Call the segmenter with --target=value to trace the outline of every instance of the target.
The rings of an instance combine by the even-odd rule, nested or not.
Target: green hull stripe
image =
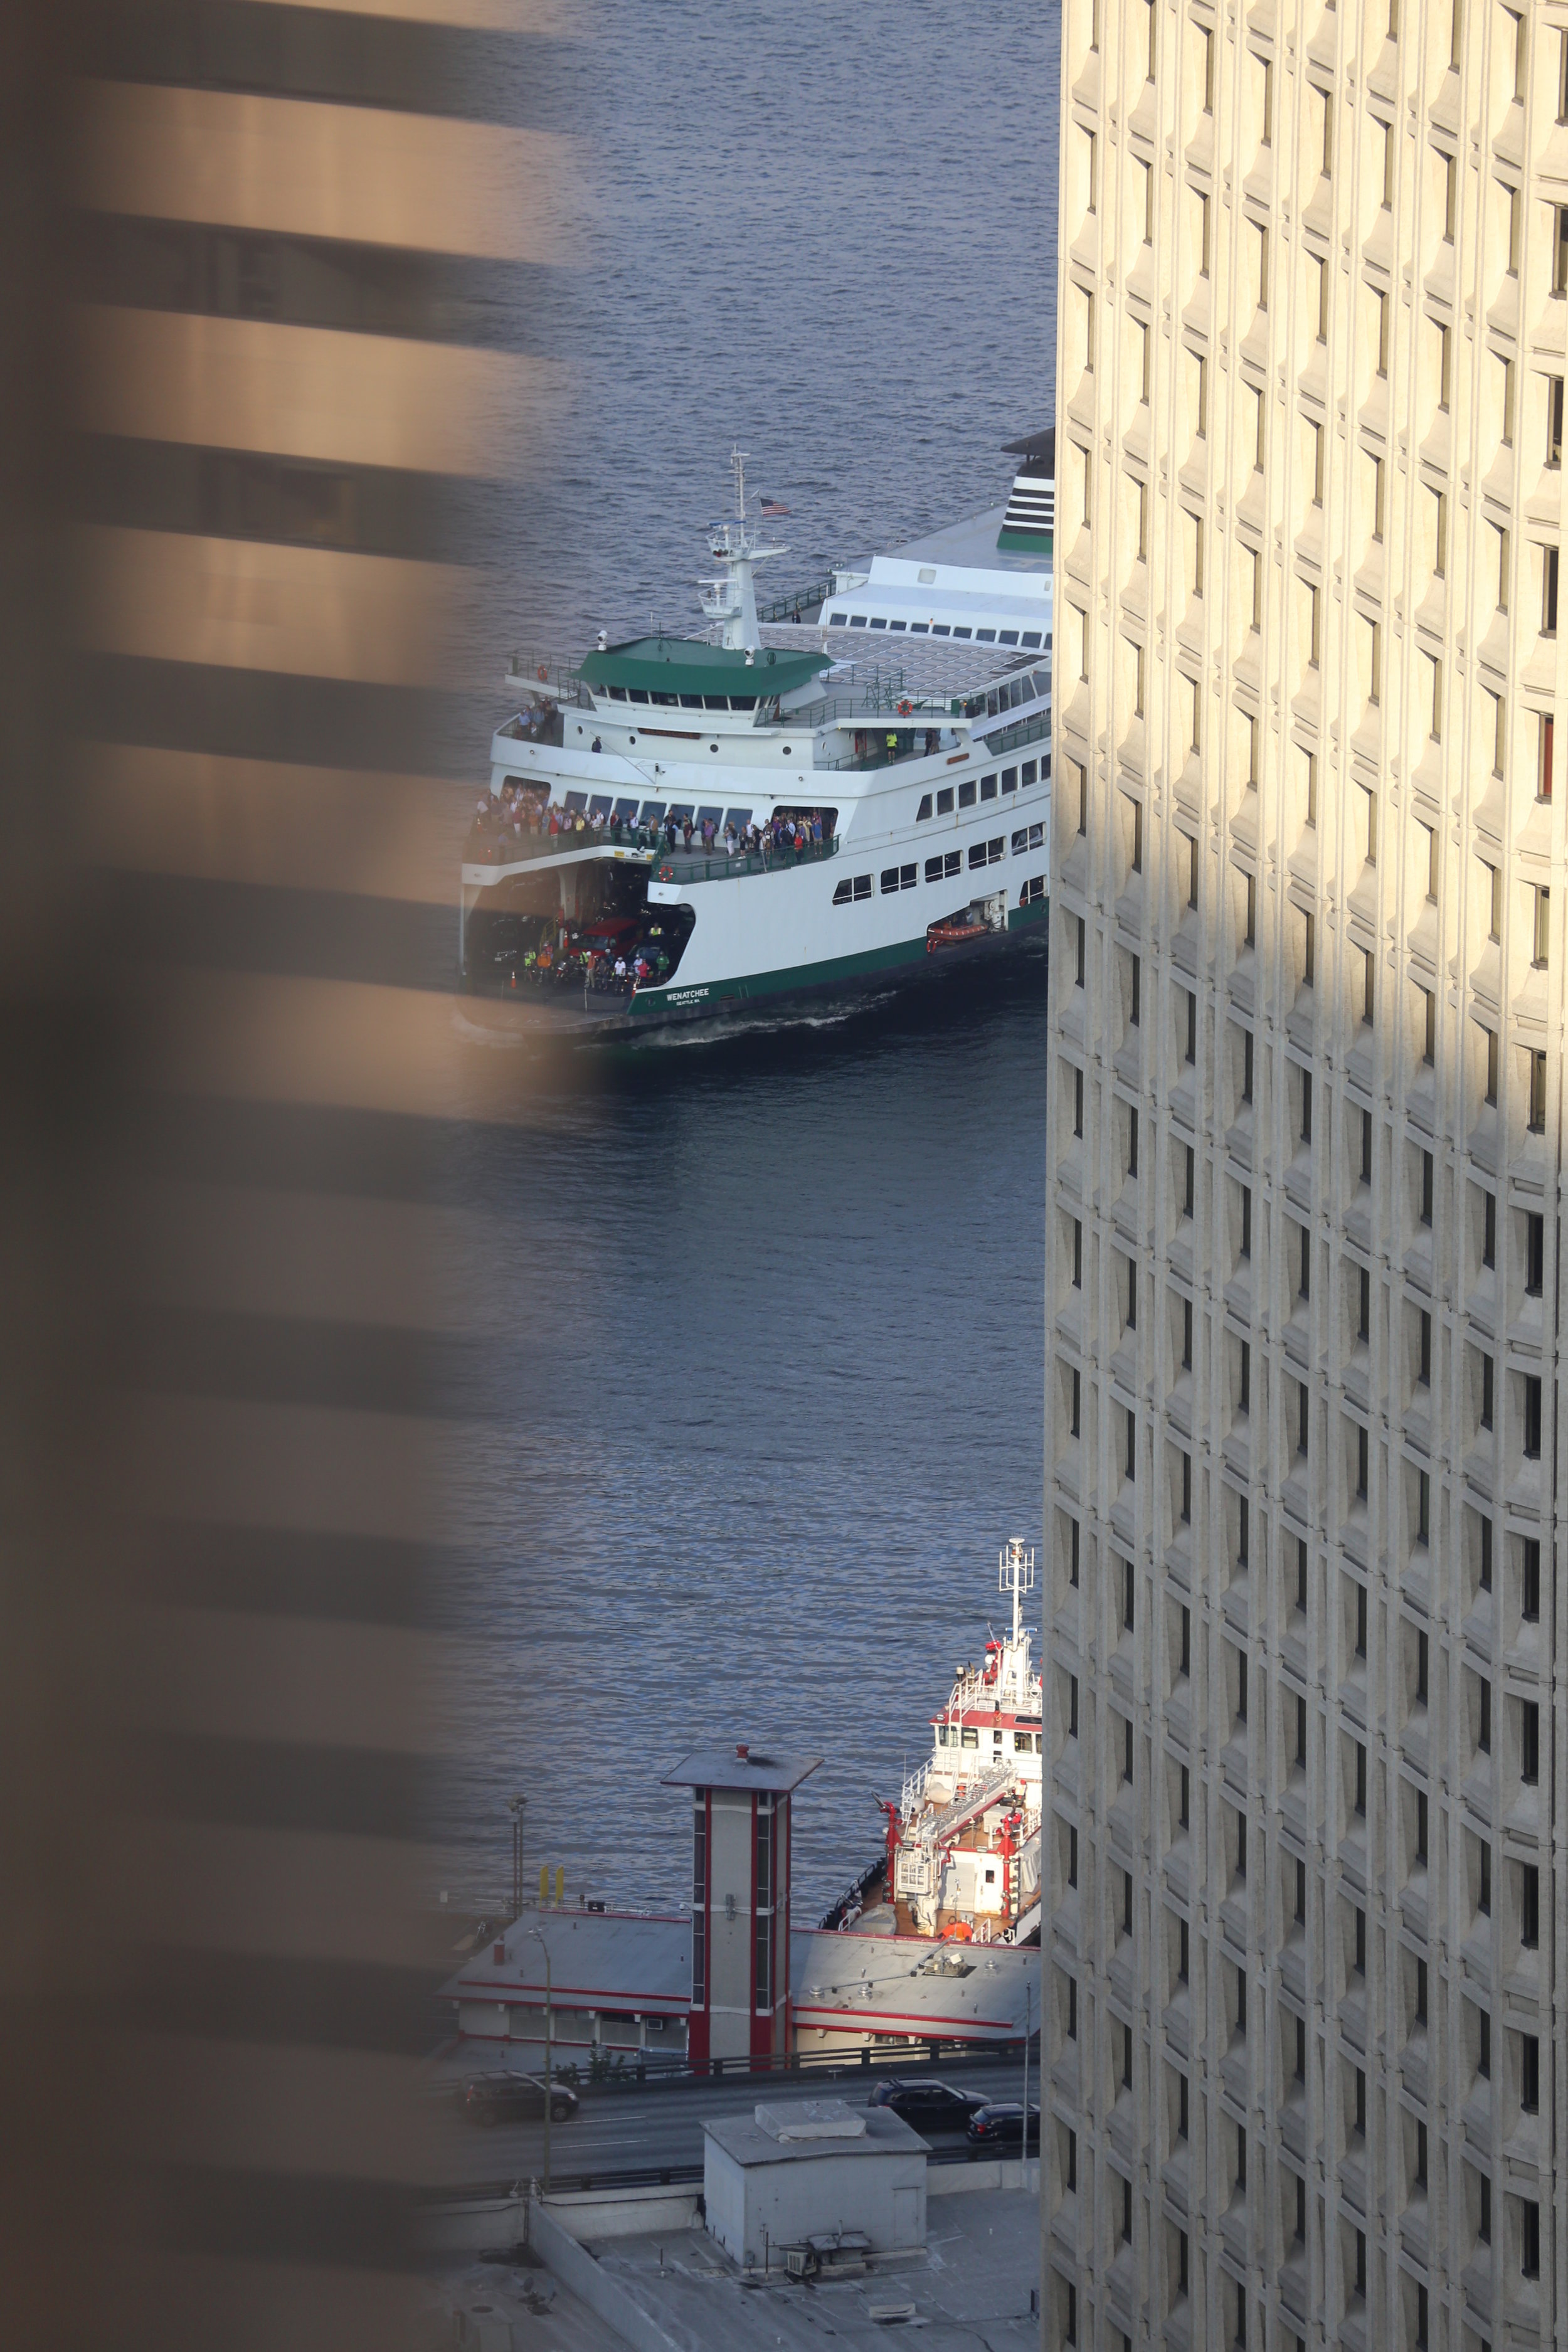
[[[998,551],[1016,551],[1026,553],[1042,553],[1048,558],[1052,557],[1054,533],[1049,531],[1035,531],[1004,529],[999,533],[996,544]]]
[[[930,960],[923,933],[915,939],[880,949],[810,964],[747,975],[743,978],[682,989],[678,980],[665,990],[638,990],[631,1001],[632,1017],[647,1018],[664,1009],[743,1001],[807,986],[824,985],[910,965],[924,966]],[[1026,908],[1009,911],[1008,932],[1030,926],[1048,912],[1048,900],[1040,899]]]

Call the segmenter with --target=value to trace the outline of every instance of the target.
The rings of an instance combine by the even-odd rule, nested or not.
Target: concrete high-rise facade
[[[1477,0],[1066,2],[1064,5],[1047,1378],[1047,2343],[1475,2348],[1555,2341],[1568,2322],[1568,2210],[1553,2157],[1568,2088],[1563,1991],[1568,1656],[1555,1597],[1564,786],[1552,787],[1568,263],[1568,5]]]

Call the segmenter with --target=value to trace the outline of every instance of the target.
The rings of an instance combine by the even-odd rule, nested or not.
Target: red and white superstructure
[[[886,1856],[823,1924],[942,1941],[1022,1944],[1038,1937],[1042,1790],[1042,1681],[1032,1654],[1034,1635],[1023,1621],[1023,1601],[1035,1585],[1035,1552],[1016,1538],[998,1555],[998,1589],[1011,1599],[1011,1630],[987,1639],[983,1663],[959,1665],[946,1705],[931,1717],[931,1753],[904,1785],[899,1803],[882,1805],[888,1822]]]

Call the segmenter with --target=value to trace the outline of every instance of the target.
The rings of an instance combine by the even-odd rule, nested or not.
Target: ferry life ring
[[[673,880],[673,867],[666,864],[658,869],[658,878],[660,882],[667,883]]]
[[[910,716],[912,712],[912,702],[906,698],[898,703],[897,709],[900,716]]]
[[[537,667],[536,673],[537,679],[542,683],[547,682],[548,675],[548,666],[541,664]]]

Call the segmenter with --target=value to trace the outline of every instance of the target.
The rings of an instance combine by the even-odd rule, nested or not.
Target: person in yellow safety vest
[[[898,738],[896,732],[890,731],[887,734],[886,741],[888,755],[890,761],[897,757]]]

